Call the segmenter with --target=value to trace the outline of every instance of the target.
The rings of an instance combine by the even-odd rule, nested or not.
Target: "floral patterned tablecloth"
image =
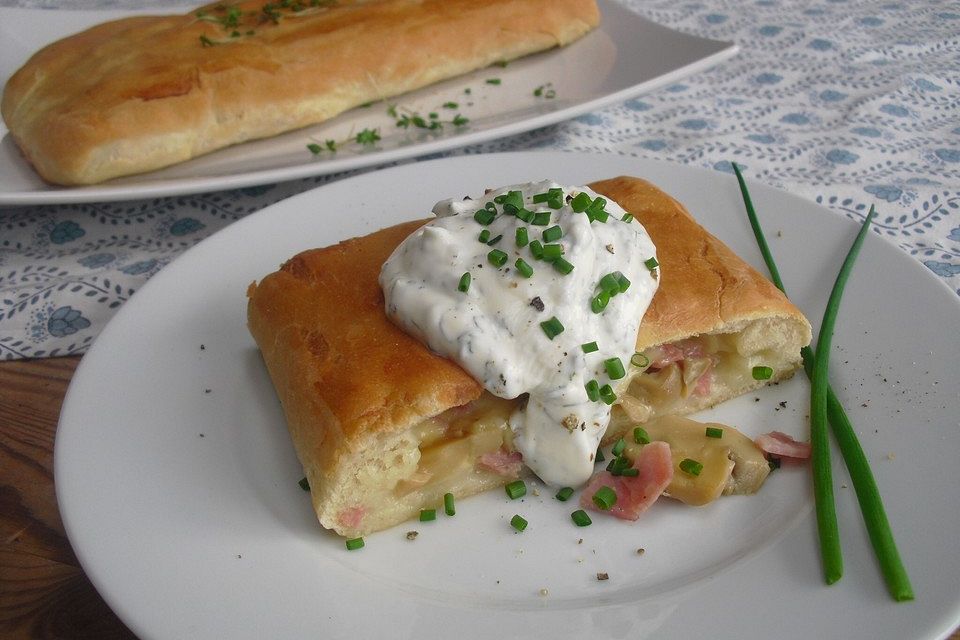
[[[741,55],[710,70],[641,97],[550,127],[457,151],[452,154],[545,149],[603,152],[662,159],[730,172],[731,159],[745,168],[746,176],[812,199],[841,215],[861,220],[872,203],[881,212],[873,230],[915,257],[960,296],[960,3],[947,1],[793,0],[624,0],[632,9],[661,24],[706,37],[737,41]],[[282,199],[344,176],[330,176],[223,192],[117,203],[0,208],[0,360],[82,353],[113,314],[143,283],[186,249],[230,223]],[[0,0],[0,6],[89,9],[159,6],[158,0]],[[193,5],[178,1],[165,4],[178,9]]]

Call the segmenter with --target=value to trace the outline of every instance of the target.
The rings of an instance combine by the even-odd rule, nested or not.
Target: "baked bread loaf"
[[[415,516],[421,508],[437,508],[448,491],[462,498],[514,480],[522,470],[507,420],[518,401],[493,397],[456,364],[435,354],[387,320],[378,279],[381,267],[397,245],[424,221],[398,225],[333,246],[301,253],[249,289],[248,321],[281,400],[294,445],[310,484],[313,503],[321,524],[349,538],[388,527]],[[641,326],[637,349],[649,354],[650,368],[631,367],[632,380],[616,406],[608,440],[637,424],[629,417],[643,411],[647,416],[694,411],[793,373],[800,361],[799,349],[810,341],[810,327],[803,315],[773,286],[695,222],[680,204],[646,181],[624,177],[589,185],[640,219],[656,245],[662,273],[660,286]],[[654,349],[677,349],[683,356],[667,363],[654,360]],[[754,380],[750,370],[759,364],[774,369],[767,380]]]
[[[184,15],[133,17],[102,24],[44,47],[11,77],[4,90],[1,113],[13,137],[35,170],[49,182],[66,185],[88,184],[168,166],[226,146],[322,122],[356,106],[397,95],[493,64],[570,43],[594,28],[600,20],[595,0],[285,0],[281,2],[252,1],[215,3]]]

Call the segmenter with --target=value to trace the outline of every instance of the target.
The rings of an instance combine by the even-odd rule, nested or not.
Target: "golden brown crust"
[[[472,401],[481,395],[482,387],[453,362],[437,356],[387,320],[378,279],[381,266],[395,247],[424,221],[418,221],[387,228],[358,239],[347,240],[335,246],[302,252],[285,263],[280,269],[248,288],[248,326],[258,345],[283,407],[291,436],[311,485],[313,502],[323,525],[340,530],[340,488],[349,483],[362,461],[363,452],[383,453],[384,446],[422,419]]]
[[[424,418],[478,398],[483,388],[456,364],[438,356],[390,322],[384,312],[384,298],[377,281],[382,264],[398,244],[424,222],[417,221],[386,228],[362,238],[347,240],[333,247],[306,251],[290,259],[276,272],[249,288],[249,327],[259,346],[272,376],[282,378],[292,397],[320,401],[322,412],[334,420],[337,445],[352,449],[358,441],[371,435],[401,432]],[[297,403],[283,403],[289,410]]]
[[[43,178],[58,184],[88,184],[173,164],[238,142],[265,137],[323,121],[359,104],[390,97],[492,64],[569,43],[598,25],[600,15],[593,0],[344,0],[332,6],[301,1],[304,11],[283,10],[275,23],[262,10],[265,0],[228,3],[244,11],[236,28],[223,26],[226,10],[210,5],[203,10],[215,20],[198,19],[196,11],[181,16],[135,17],[106,23],[52,44],[35,54],[8,82],[2,99],[2,115],[14,139]],[[224,43],[204,47],[200,37]]]
[[[774,285],[698,224],[681,204],[651,183],[637,178],[623,176],[591,184],[594,190],[611,198],[641,221],[656,246],[661,275],[658,290],[643,319],[637,341],[638,350],[698,335],[739,330],[747,322],[761,318],[786,318],[810,329],[805,317]]]

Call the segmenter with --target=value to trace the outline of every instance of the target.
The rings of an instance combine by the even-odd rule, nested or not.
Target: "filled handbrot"
[[[471,265],[460,270],[441,263],[436,268],[453,300],[479,294],[497,277],[513,293],[517,326],[491,321],[501,338],[513,331],[541,357],[556,356],[552,366],[562,372],[555,387],[540,387],[530,371],[500,382],[498,373],[488,380],[499,396],[486,390],[483,370],[469,371],[431,348],[474,349],[461,317],[437,316],[435,325],[454,329],[430,347],[392,321],[379,280],[385,261],[425,223],[417,220],[294,257],[249,290],[248,322],[278,392],[296,450],[309,480],[313,504],[322,525],[350,537],[392,526],[440,503],[448,491],[460,498],[505,484],[521,475],[528,454],[548,477],[559,464],[541,458],[556,450],[565,461],[564,436],[576,444],[567,451],[579,452],[588,434],[587,426],[564,417],[613,408],[607,431],[591,425],[589,439],[616,440],[636,423],[629,417],[689,413],[793,374],[800,361],[799,349],[810,341],[810,325],[782,293],[696,223],[681,205],[645,180],[623,177],[593,183],[586,189],[544,186],[517,208],[533,213],[550,211],[549,225],[528,223],[525,245],[503,231],[506,199],[482,196],[482,186],[467,205],[447,201],[437,211],[473,224]],[[575,257],[571,237],[588,218],[603,217],[595,203],[599,197],[614,227],[640,226],[609,214],[615,202],[649,233],[613,238],[613,252],[636,252],[641,269],[615,268],[603,262],[587,279],[593,285],[565,297],[563,282],[594,269]],[[634,342],[625,351],[615,328],[609,327],[614,344],[608,344],[598,324],[606,312],[622,302],[643,318]],[[535,256],[532,242],[561,245],[560,262]],[[548,273],[561,291],[553,295],[530,288]],[[474,218],[489,199],[497,212],[485,226]],[[580,192],[588,194],[594,213],[572,210]],[[580,305],[583,315],[565,323],[566,305]],[[770,367],[770,377],[759,381],[750,374],[754,366]],[[564,206],[582,221],[560,225]],[[535,391],[543,402],[532,419],[528,414]],[[547,431],[562,443],[542,445],[541,434]],[[564,336],[577,337],[562,352],[556,348]],[[542,235],[553,226],[561,226],[560,238]],[[600,283],[609,268],[630,282],[616,277]],[[640,320],[635,316],[624,323],[633,332]],[[570,414],[552,410],[569,402]],[[657,360],[655,348],[672,354]],[[559,203],[550,188],[564,191]],[[656,288],[645,314],[644,300]],[[518,259],[533,270],[528,278]],[[632,238],[636,246],[616,246]]]

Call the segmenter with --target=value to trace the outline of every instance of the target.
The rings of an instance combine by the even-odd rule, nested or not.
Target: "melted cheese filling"
[[[374,487],[382,502],[377,508],[368,501],[366,506],[391,512],[402,512],[413,518],[420,509],[442,506],[444,493],[450,492],[459,498],[489,490],[519,477],[521,466],[508,464],[498,469],[482,464],[481,459],[488,454],[503,457],[515,450],[509,419],[518,401],[502,399],[486,392],[475,401],[449,410],[414,426],[393,449],[392,465],[365,479],[368,488]],[[770,348],[745,354],[740,334],[704,335],[674,344],[648,349],[645,353],[652,365],[644,370],[632,366],[632,379],[614,406],[608,436],[615,439],[640,422],[645,423],[657,416],[689,413],[714,403],[710,398],[732,395],[759,383],[752,377],[753,366],[768,366],[774,368],[774,378],[785,369],[793,370],[795,365]],[[712,485],[711,494],[753,492],[756,482],[737,483],[738,471],[724,471],[723,480]],[[730,463],[742,456],[725,451],[716,455]],[[686,501],[691,504],[703,503],[704,496],[689,496]],[[656,439],[671,440],[666,433]],[[684,493],[674,488],[677,498]]]
[[[705,397],[754,385],[753,366],[773,367],[775,378],[780,370],[794,368],[793,363],[785,361],[774,350],[763,350],[750,354],[742,354],[737,334],[702,336],[664,347],[655,347],[644,352],[652,365],[643,371],[636,368],[626,392],[614,407],[611,434],[623,433],[625,426],[647,421],[657,416],[687,413],[702,408]],[[512,432],[507,423],[516,403],[486,393],[470,404],[451,409],[414,427],[410,439],[419,444],[404,476],[396,478],[391,490],[396,498],[421,498],[424,504],[442,501],[444,493],[459,488],[470,495],[516,478],[515,473],[498,473],[478,463],[485,454],[513,451]],[[664,350],[676,356],[678,351],[684,354],[683,358],[664,363]],[[662,361],[663,366],[653,366]]]

